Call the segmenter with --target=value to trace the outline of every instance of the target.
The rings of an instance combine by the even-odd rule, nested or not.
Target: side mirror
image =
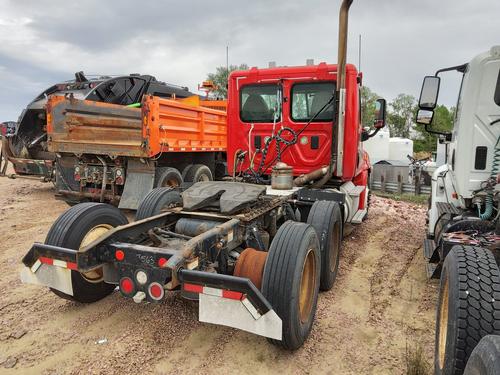
[[[375,119],[374,128],[376,129],[380,129],[386,126],[386,100],[384,99],[377,99],[375,103]]]
[[[426,76],[424,79],[420,95],[419,102],[419,108],[423,110],[431,110],[435,109],[439,92],[440,82],[440,78],[435,76]]]
[[[419,109],[417,113],[416,119],[416,123],[418,124],[427,125],[431,125],[434,114],[434,111],[431,110]]]

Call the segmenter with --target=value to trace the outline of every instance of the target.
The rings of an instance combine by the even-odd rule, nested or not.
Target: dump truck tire
[[[205,165],[201,164],[196,164],[189,167],[185,172],[184,177],[184,181],[187,182],[213,181],[213,177],[212,173],[209,168]]]
[[[156,167],[154,186],[157,188],[162,187],[177,187],[182,185],[183,179],[181,174],[176,168],[170,167]]]
[[[73,249],[79,249],[93,241],[112,228],[121,225],[127,224],[128,221],[124,214],[117,208],[108,204],[87,202],[76,205],[65,211],[54,223],[48,233],[46,238],[45,243],[49,245],[58,246]],[[107,296],[115,289],[116,285],[105,283],[99,276],[99,270],[85,275],[77,271],[71,270],[71,276],[73,292],[73,296],[66,294],[54,289],[50,289],[58,296],[67,299],[83,303],[91,303],[99,300]]]
[[[165,187],[160,187],[152,190],[145,196],[139,205],[135,217],[136,221],[160,214],[163,208],[178,206],[182,204],[182,199],[179,192],[171,188]]]
[[[462,374],[473,349],[485,335],[500,333],[500,274],[499,269],[491,252],[481,247],[457,245],[452,248],[445,259],[441,275],[436,324],[435,355],[435,374]]]
[[[342,231],[343,227],[341,210],[337,202],[329,201],[316,201],[312,206],[307,219],[307,223],[313,226],[316,231],[319,240],[321,252],[321,265],[320,290],[325,291],[329,290],[333,287],[338,271],[340,254],[342,239]]]
[[[271,343],[288,350],[295,350],[302,346],[310,333],[316,312],[320,278],[320,246],[315,229],[309,224],[287,221],[279,229],[271,244],[265,265],[262,286],[262,292],[282,321],[282,340],[268,339]]]
[[[500,336],[496,335],[489,335],[482,338],[478,345],[474,349],[467,363],[464,373],[466,375],[495,375],[500,374]]]

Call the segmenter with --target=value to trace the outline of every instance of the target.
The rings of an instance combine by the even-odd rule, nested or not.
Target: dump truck
[[[53,180],[55,168],[55,155],[48,150],[46,104],[50,96],[72,96],[77,99],[85,99],[99,102],[122,105],[128,105],[140,102],[143,95],[147,94],[165,98],[186,98],[196,95],[189,91],[187,87],[179,86],[158,81],[154,76],[149,75],[133,74],[121,76],[102,76],[88,77],[82,72],[77,72],[74,79],[58,83],[51,86],[38,95],[22,112],[17,122],[9,122],[10,130],[2,141],[3,156],[12,163],[16,176],[37,176],[47,181]]]
[[[374,131],[364,131],[360,121],[360,92],[362,76],[353,65],[346,64],[347,19],[352,0],[344,0],[339,14],[339,64],[320,63],[314,66],[284,67],[233,72],[229,79],[227,146],[229,177],[223,181],[199,181],[186,188],[157,187],[147,194],[138,207],[134,222],[130,223],[118,208],[103,203],[81,203],[69,209],[53,224],[44,243],[35,243],[23,258],[22,281],[47,286],[58,296],[83,303],[90,303],[106,297],[118,286],[121,295],[137,302],[157,303],[163,301],[167,293],[177,291],[185,298],[199,301],[199,321],[233,327],[266,337],[273,344],[291,351],[301,347],[309,335],[315,318],[319,291],[328,291],[333,287],[338,273],[344,227],[361,223],[367,214],[369,159],[361,144],[385,125],[385,100],[379,99]]]
[[[87,100],[80,100],[73,97],[54,96],[49,98],[47,104],[47,136],[48,150],[56,155],[56,197],[72,204],[84,201],[108,202],[125,209],[137,209],[141,200],[152,188],[164,186],[179,187],[183,182],[210,181],[216,175],[222,178],[225,173],[225,155],[227,143],[226,126],[226,112],[222,110],[224,103],[220,101],[201,100],[196,96],[177,100],[145,95],[137,107],[133,107]]]
[[[428,275],[432,278],[440,278],[440,282],[436,326],[435,353],[435,374],[462,374],[467,365],[471,374],[485,374],[484,369],[493,367],[487,364],[490,357],[500,364],[500,341],[489,336],[500,334],[500,204],[500,46],[494,46],[489,50],[475,57],[468,63],[437,70],[434,75],[425,77],[420,96],[416,122],[424,125],[427,131],[438,135],[446,145],[446,163],[433,172],[427,223],[427,237],[424,243],[424,254],[428,262]],[[432,128],[432,120],[437,102],[441,75],[449,72],[461,75],[462,82],[459,94],[452,133],[440,132]],[[470,355],[483,337],[487,337],[485,342],[477,347],[478,353]],[[467,364],[469,357],[474,358],[471,364]]]

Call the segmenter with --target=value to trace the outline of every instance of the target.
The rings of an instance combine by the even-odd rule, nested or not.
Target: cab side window
[[[297,83],[292,86],[291,94],[292,98],[291,109],[291,114],[292,120],[302,122],[309,121],[316,115],[317,115],[314,121],[332,121],[334,112],[333,101],[328,104],[335,90],[335,86],[333,82],[316,82],[312,83]],[[323,110],[319,113],[322,108]]]

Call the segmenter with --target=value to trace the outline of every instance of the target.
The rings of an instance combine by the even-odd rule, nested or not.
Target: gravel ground
[[[432,362],[434,331],[434,309],[438,286],[426,280],[424,262],[421,246],[425,227],[425,209],[421,206],[374,197],[367,221],[353,230],[344,241],[339,277],[333,289],[320,295],[316,320],[310,337],[302,348],[291,353],[273,347],[264,338],[228,328],[198,323],[196,303],[184,300],[175,293],[169,294],[161,305],[136,304],[116,293],[92,305],[81,305],[60,299],[46,289],[20,283],[19,278],[22,257],[34,241],[43,241],[51,224],[67,207],[64,203],[54,200],[51,185],[29,180],[0,178],[0,374],[135,374],[142,373],[165,374],[227,374],[231,373],[288,374],[328,373],[333,374],[396,374],[406,372],[406,351],[422,345],[427,361]]]

